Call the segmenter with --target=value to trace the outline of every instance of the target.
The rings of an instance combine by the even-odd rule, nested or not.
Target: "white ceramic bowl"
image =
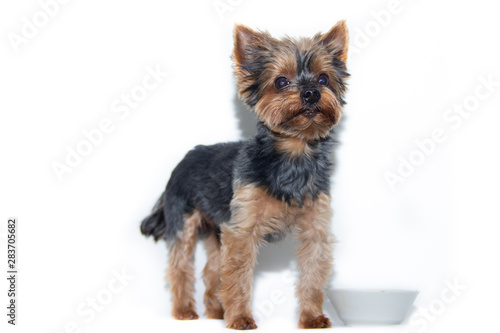
[[[394,325],[402,323],[406,318],[418,294],[418,291],[412,290],[351,289],[326,290],[327,295],[334,306],[337,313],[341,320],[347,325]]]

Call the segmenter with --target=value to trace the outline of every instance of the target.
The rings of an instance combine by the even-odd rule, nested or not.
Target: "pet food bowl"
[[[353,325],[394,325],[401,324],[406,318],[418,294],[418,291],[413,290],[351,289],[338,289],[325,291],[341,320],[348,326]]]

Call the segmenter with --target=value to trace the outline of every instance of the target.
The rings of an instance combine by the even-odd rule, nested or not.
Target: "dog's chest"
[[[261,238],[268,242],[274,242],[283,239],[295,226],[299,222],[305,220],[309,220],[314,218],[316,202],[311,197],[307,197],[301,205],[280,200],[271,195],[264,188],[251,184],[246,185],[238,185],[235,191],[235,195],[231,204],[232,214],[235,218],[233,222],[244,228],[248,227],[254,229]]]

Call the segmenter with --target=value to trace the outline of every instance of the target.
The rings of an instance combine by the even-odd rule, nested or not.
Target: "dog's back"
[[[193,212],[196,207],[205,214],[205,223],[200,228],[199,232],[204,235],[212,229],[217,229],[220,224],[229,220],[230,216],[230,203],[233,193],[232,185],[234,161],[244,142],[234,142],[230,143],[224,143],[208,146],[200,145],[188,152],[184,158],[173,171],[165,190],[155,205],[151,214],[141,222],[141,232],[146,236],[153,236],[156,241],[160,239],[173,240],[183,228],[185,217]]]

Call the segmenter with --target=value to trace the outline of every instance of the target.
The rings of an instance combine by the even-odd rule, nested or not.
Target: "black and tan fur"
[[[245,141],[197,147],[190,151],[174,170],[165,190],[152,212],[141,224],[141,230],[144,235],[166,240],[169,248],[168,280],[170,284],[173,301],[172,315],[178,319],[198,319],[193,296],[194,276],[193,256],[197,239],[204,239],[208,260],[202,276],[207,287],[204,298],[207,317],[225,320],[229,329],[253,329],[257,327],[253,319],[250,307],[253,273],[259,246],[264,243],[278,241],[292,231],[299,243],[296,255],[300,274],[297,290],[300,307],[299,328],[325,328],[332,325],[322,313],[323,287],[327,282],[332,263],[330,184],[332,144],[331,130],[341,117],[344,101],[348,36],[345,22],[341,21],[325,34],[318,34],[311,38],[290,39],[276,39],[265,32],[256,32],[242,25],[235,26],[233,58],[240,98],[254,111],[259,120],[255,137]]]

